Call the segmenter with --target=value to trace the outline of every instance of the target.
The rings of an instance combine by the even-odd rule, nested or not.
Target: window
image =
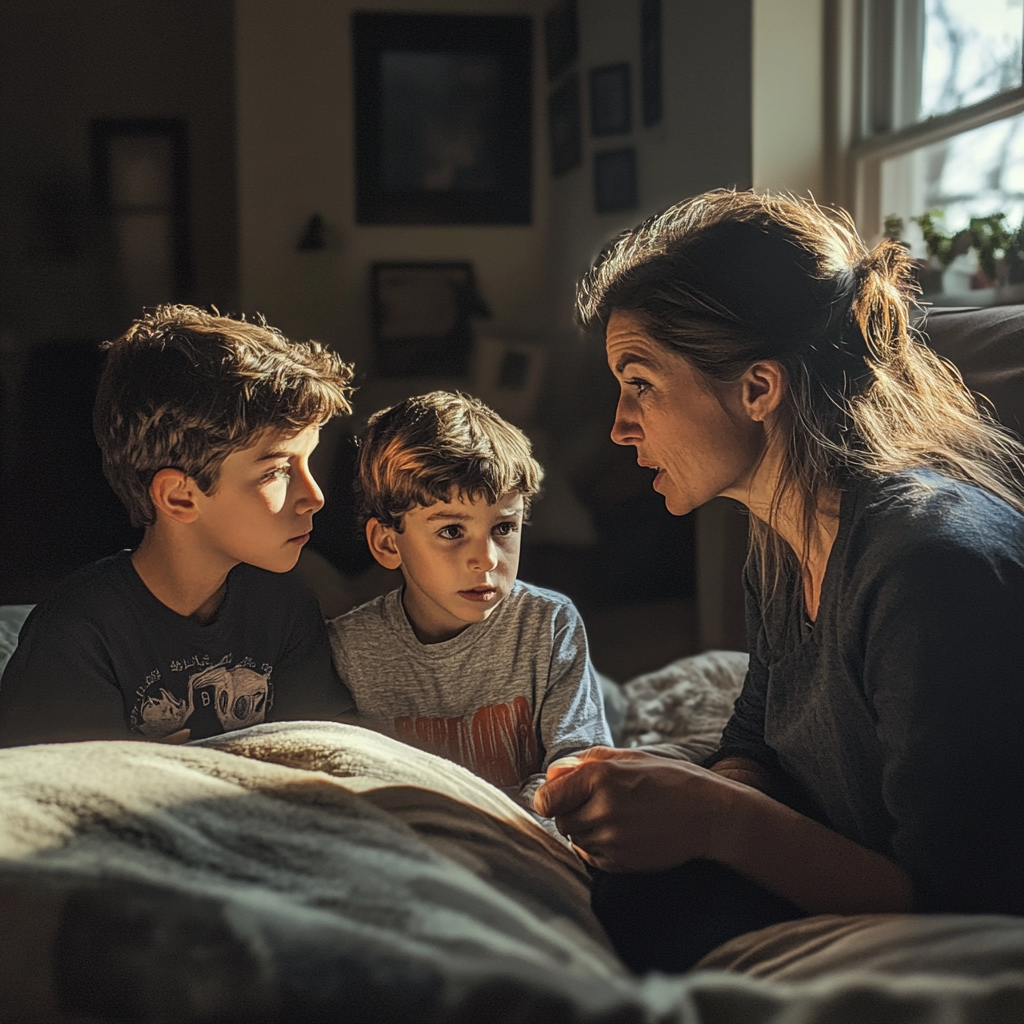
[[[914,246],[915,255],[925,255],[920,232],[909,218],[940,208],[947,232],[965,228],[971,218],[1003,212],[1011,229],[1024,221],[1024,58],[1024,0],[863,0],[859,10],[862,62],[857,141],[852,150],[853,191],[852,204],[859,229],[867,238],[879,238],[885,216],[896,213],[906,224],[904,238]]]

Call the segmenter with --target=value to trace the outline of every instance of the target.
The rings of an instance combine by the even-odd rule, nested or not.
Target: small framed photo
[[[630,75],[630,67],[626,62],[593,68],[590,72],[590,92],[591,134],[595,137],[629,133],[632,129]]]
[[[484,331],[477,337],[474,347],[472,378],[473,393],[499,413],[520,427],[532,423],[542,385],[547,357],[547,348],[526,339],[493,336]]]
[[[525,16],[359,12],[352,15],[355,87],[356,215],[359,224],[527,224],[531,223],[532,61],[532,19]]]
[[[557,177],[580,165],[582,161],[582,142],[579,76],[574,71],[548,98],[548,118],[549,140],[552,174]]]
[[[569,68],[578,55],[578,25],[576,0],[560,0],[553,8],[546,13],[544,23],[547,72],[549,81],[553,81]]]
[[[469,373],[473,342],[472,319],[490,317],[490,311],[479,295],[471,262],[397,262],[373,264],[371,278],[375,352],[374,367],[377,375],[383,377],[451,376],[464,378]]]
[[[632,146],[620,149],[595,153],[593,158],[595,210],[600,214],[635,209],[638,204],[638,189],[636,151]]]

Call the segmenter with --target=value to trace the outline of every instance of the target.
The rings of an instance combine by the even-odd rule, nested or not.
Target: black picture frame
[[[90,121],[90,157],[93,195],[99,213],[107,218],[130,212],[151,212],[145,207],[125,207],[119,204],[113,194],[111,176],[111,149],[116,139],[123,138],[154,138],[168,140],[171,157],[171,193],[169,203],[161,206],[160,212],[165,212],[170,217],[172,254],[173,294],[164,297],[168,301],[178,301],[190,297],[194,283],[194,274],[189,223],[190,202],[188,130],[186,122],[179,118],[154,117],[150,118],[95,118]]]
[[[375,262],[371,267],[371,294],[374,334],[374,372],[381,377],[465,377],[469,373],[473,341],[472,319],[490,317],[490,310],[479,294],[472,263],[460,261],[406,262]]]
[[[561,0],[546,13],[544,21],[546,66],[549,81],[554,81],[569,68],[578,56],[579,49],[577,8],[576,0]]]
[[[662,64],[662,13],[661,0],[642,0],[640,12],[641,58],[640,74],[641,82],[641,113],[643,127],[650,127],[661,120],[663,112]]]
[[[638,204],[638,183],[636,153],[634,146],[595,153],[593,159],[595,212],[602,214],[635,209]]]
[[[632,130],[631,85],[630,67],[628,63],[618,63],[592,68],[590,72],[590,99],[591,133],[594,137],[599,137],[620,134],[627,134]]]
[[[582,136],[579,74],[573,72],[550,96],[548,102],[548,121],[549,143],[552,175],[558,177],[579,166],[582,162]]]
[[[529,224],[531,220],[532,116],[532,20],[522,16],[356,13],[351,17],[354,54],[356,181],[356,221],[361,224]]]

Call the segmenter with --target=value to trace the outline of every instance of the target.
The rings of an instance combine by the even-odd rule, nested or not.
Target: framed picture
[[[661,120],[663,103],[662,80],[662,21],[661,0],[641,0],[641,102],[642,122],[645,127],[649,127]]]
[[[576,0],[560,0],[545,14],[545,46],[547,73],[549,81],[554,81],[578,58],[578,25]]]
[[[547,357],[547,348],[524,339],[493,336],[485,331],[475,340],[472,376],[473,394],[520,427],[532,423],[543,381]]]
[[[557,177],[580,165],[582,161],[582,149],[579,75],[574,72],[549,96],[548,111],[549,140],[552,174]]]
[[[607,213],[633,209],[638,206],[638,191],[636,153],[633,146],[616,150],[595,153],[593,157],[595,209],[597,213]]]
[[[490,311],[478,293],[472,264],[467,262],[395,262],[374,264],[371,269],[371,281],[375,352],[375,373],[384,377],[448,376],[463,377],[469,374],[473,340],[472,319],[490,317]]]
[[[356,213],[360,224],[528,224],[531,218],[531,52],[532,22],[527,16],[355,13],[352,19],[355,85]]]
[[[591,135],[602,136],[628,133],[632,130],[631,107],[630,68],[627,62],[593,68],[590,72],[590,93]]]
[[[188,219],[189,205],[187,125],[183,120],[171,118],[148,118],[140,119],[94,119],[89,126],[93,182],[97,205],[110,224],[120,288],[128,308],[137,316],[144,306],[180,300],[190,295],[193,279]]]

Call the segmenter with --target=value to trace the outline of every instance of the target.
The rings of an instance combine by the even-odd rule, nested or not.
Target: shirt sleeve
[[[40,608],[31,614],[22,628],[17,645],[0,679],[0,748],[38,743],[101,739],[134,739],[126,721],[123,697],[103,644],[87,622],[75,629],[73,623],[60,621],[53,611]]]
[[[313,592],[302,592],[296,599],[298,606],[293,620],[287,648],[275,665],[272,678],[274,698],[269,721],[332,720],[355,712],[355,704],[351,694],[335,670],[327,629]]]
[[[568,604],[560,608],[554,619],[554,632],[547,684],[540,711],[540,732],[545,754],[541,767],[545,770],[556,758],[594,746],[612,746],[612,738],[605,716],[600,685],[590,660],[587,639],[582,620],[574,606]]]
[[[986,551],[948,543],[907,546],[865,597],[863,619],[856,624],[864,638],[861,670],[882,750],[882,798],[894,823],[893,858],[912,875],[918,909],[925,911],[1024,913],[1024,758],[1021,740],[1024,721],[1024,565],[992,545]]]

